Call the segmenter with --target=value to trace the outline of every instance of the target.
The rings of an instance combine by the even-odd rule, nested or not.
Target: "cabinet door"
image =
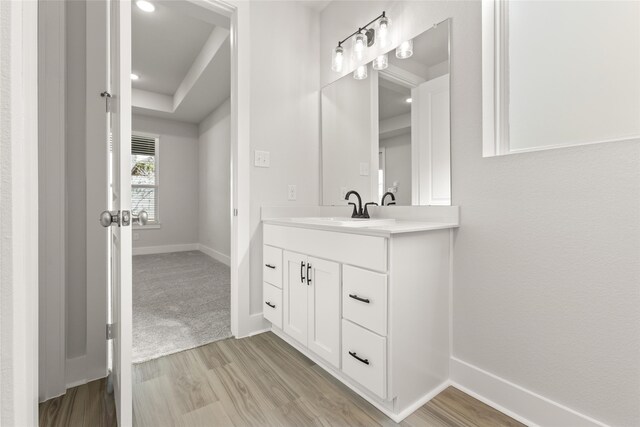
[[[294,338],[302,344],[307,346],[307,325],[308,311],[307,307],[308,293],[308,287],[306,278],[307,270],[307,257],[303,255],[296,253],[284,251],[283,255],[284,271],[285,276],[283,283],[283,331]]]
[[[338,263],[308,257],[309,306],[308,319],[308,348],[339,369],[340,359],[340,268]]]

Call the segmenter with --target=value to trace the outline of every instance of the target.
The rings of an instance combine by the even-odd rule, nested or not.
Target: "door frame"
[[[3,208],[0,212],[0,235],[2,239],[0,255],[0,323],[3,327],[0,342],[0,368],[3,374],[0,378],[0,410],[6,425],[38,425],[38,419],[38,241],[38,162],[33,160],[38,158],[38,126],[32,125],[38,122],[38,15],[37,1],[27,2],[0,2],[0,24],[4,30],[0,39],[0,53],[3,75],[9,78],[0,80],[1,99],[0,104],[3,113],[0,117],[0,196]]]
[[[231,288],[230,318],[232,335],[238,338],[249,335],[252,331],[251,326],[250,299],[250,217],[250,141],[249,137],[250,111],[250,54],[249,49],[250,41],[249,2],[238,0],[187,0],[192,3],[209,9],[230,19],[231,69],[230,123],[231,165],[231,199],[230,203],[231,233],[230,258]]]

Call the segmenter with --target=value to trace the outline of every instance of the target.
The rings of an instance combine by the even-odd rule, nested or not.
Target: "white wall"
[[[230,130],[230,100],[227,100],[199,124],[199,153],[198,157],[199,185],[199,192],[198,243],[228,259],[230,255],[231,211],[231,175]]]
[[[139,240],[134,240],[133,248],[163,246],[198,243],[198,125],[161,118],[133,115],[132,126],[133,131],[148,133],[159,136],[159,210],[160,228],[144,227],[134,229],[133,233],[139,235]]]
[[[394,195],[396,199],[396,204],[401,205],[410,206],[412,202],[412,198],[411,182],[412,178],[411,161],[411,133],[409,132],[400,135],[385,139],[379,140],[380,147],[385,147],[385,182],[386,186],[385,191],[397,181],[398,183],[398,191]]]
[[[640,425],[640,362],[640,220],[640,141],[602,144],[482,159],[481,64],[481,2],[332,2],[321,14],[320,66],[323,85],[340,77],[330,69],[330,51],[338,39],[385,9],[393,21],[393,31],[410,38],[445,18],[452,17],[451,101],[452,121],[452,203],[462,208],[462,223],[454,238],[453,295],[453,356],[602,422],[617,425]]]
[[[251,33],[250,38],[251,67],[250,88],[250,144],[252,165],[254,150],[265,150],[270,152],[271,168],[258,168],[251,166],[250,217],[250,236],[251,240],[250,257],[250,312],[253,316],[253,330],[262,327],[262,229],[260,221],[260,206],[267,204],[304,205],[316,205],[319,201],[319,84],[318,14],[302,2],[271,1],[267,2],[252,2],[250,8]],[[287,184],[297,184],[297,201],[287,201]]]

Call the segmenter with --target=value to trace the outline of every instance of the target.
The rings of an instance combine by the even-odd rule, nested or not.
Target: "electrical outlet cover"
[[[291,201],[295,201],[297,198],[297,189],[296,185],[288,185],[288,200]]]

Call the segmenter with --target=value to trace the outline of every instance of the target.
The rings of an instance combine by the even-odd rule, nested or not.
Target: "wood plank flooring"
[[[228,339],[133,366],[133,396],[134,426],[182,426],[391,426],[398,425],[363,399],[272,333],[267,333],[240,340]],[[400,425],[407,427],[459,427],[520,426],[523,425],[454,388],[450,387],[406,419]],[[96,418],[94,424],[87,423],[89,413],[85,411],[82,416],[74,414],[74,410],[52,410],[57,407],[74,408],[79,405],[71,403],[58,403],[52,406],[49,401],[40,405],[41,426],[109,425]]]
[[[67,390],[65,395],[44,402],[39,405],[39,426],[104,427],[113,427],[117,426],[115,407],[112,395],[107,394],[106,387],[106,379],[101,379]]]

